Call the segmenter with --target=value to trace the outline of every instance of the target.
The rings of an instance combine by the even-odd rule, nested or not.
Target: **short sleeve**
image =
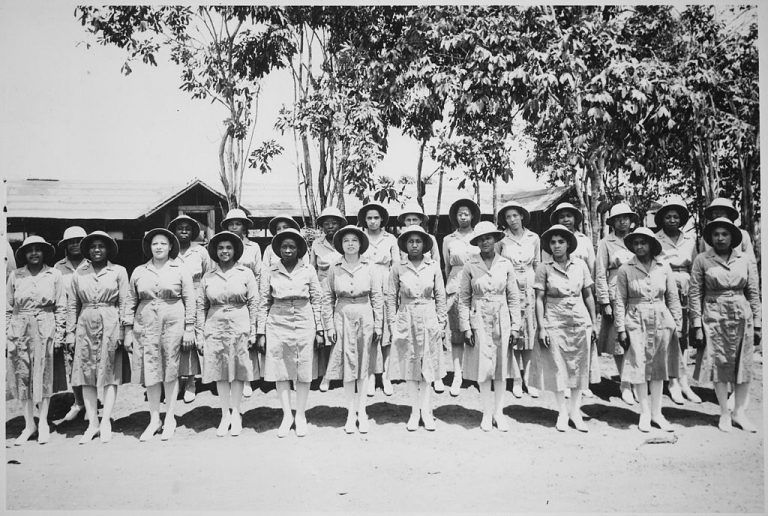
[[[579,260],[578,263],[582,270],[584,281],[582,288],[591,288],[594,283],[590,270],[587,264],[583,260]]]
[[[547,282],[547,267],[546,263],[540,263],[536,269],[533,287],[536,291],[537,290],[545,291]]]

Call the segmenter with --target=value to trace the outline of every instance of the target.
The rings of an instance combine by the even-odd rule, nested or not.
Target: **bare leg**
[[[424,424],[425,429],[429,431],[434,431],[436,427],[434,418],[432,414],[432,410],[431,397],[432,393],[429,387],[429,382],[425,382],[423,377],[419,387],[420,391],[421,403],[421,418]]]
[[[32,400],[28,399],[23,402],[25,423],[25,428],[15,441],[14,445],[20,445],[27,441],[34,433],[38,429],[34,421],[34,405]]]
[[[367,433],[369,429],[370,425],[366,409],[367,407],[367,400],[365,395],[367,378],[366,376],[361,376],[360,380],[357,381],[357,391],[355,394],[355,405],[357,412],[358,425],[360,433]]]
[[[417,430],[419,424],[420,410],[419,402],[420,398],[419,392],[420,382],[409,380],[406,383],[409,397],[411,404],[411,414],[407,423],[407,430],[412,431]]]
[[[533,398],[538,398],[540,395],[539,390],[529,384],[532,356],[532,350],[522,350],[521,353],[523,372],[523,379],[527,388],[529,395]]]
[[[231,405],[231,390],[230,383],[226,381],[217,381],[216,383],[217,391],[221,408],[221,420],[217,430],[216,435],[220,437],[227,435],[231,422],[230,403]]]
[[[728,384],[725,382],[714,382],[714,387],[717,399],[720,407],[721,415],[719,421],[718,427],[721,431],[730,432],[732,427],[732,423],[730,410],[728,408]]]
[[[393,393],[393,386],[388,376],[389,362],[390,352],[391,346],[387,346],[382,348],[382,356],[383,366],[382,381],[383,391],[386,396],[391,396]]]
[[[164,383],[166,395],[166,412],[161,439],[164,440],[169,440],[173,435],[176,427],[175,414],[175,406],[177,399],[179,388],[179,381],[178,379]]]
[[[635,387],[640,407],[640,416],[638,425],[638,429],[642,432],[649,432],[651,429],[651,419],[652,403],[648,395],[648,387],[646,383],[636,384]]]
[[[681,389],[682,394],[690,401],[694,403],[701,403],[702,401],[700,397],[693,392],[689,384],[688,376],[686,370],[690,352],[690,349],[686,349],[683,353],[682,358],[684,360],[685,368],[683,374],[680,376],[679,381]]]
[[[492,428],[493,410],[493,394],[491,391],[491,380],[486,380],[478,383],[482,404],[482,417],[480,427],[483,431],[490,432]]]
[[[196,384],[194,376],[188,376],[184,378],[184,403],[191,403],[195,400],[196,396]]]
[[[506,390],[505,386],[506,382],[505,380],[493,380],[494,392],[494,408],[493,417],[499,430],[505,432],[509,430],[507,419],[503,412],[504,397]]]
[[[99,430],[100,432],[100,438],[102,442],[110,442],[112,434],[111,421],[111,416],[116,399],[118,387],[117,385],[106,385],[104,388],[104,404],[101,423]]]
[[[651,401],[651,420],[657,424],[661,430],[670,432],[675,430],[664,417],[661,411],[662,406],[661,399],[663,387],[663,381],[650,381]]]
[[[355,398],[356,397],[355,390],[355,381],[344,381],[344,389],[345,399],[347,406],[347,417],[344,429],[347,434],[351,434],[355,432],[356,428]]]
[[[620,381],[620,388],[621,398],[623,402],[629,405],[634,405],[636,401],[632,391],[631,384],[625,381]],[[624,355],[613,355],[616,367],[620,378],[622,374]]]
[[[588,427],[584,422],[581,413],[581,403],[582,391],[579,389],[571,389],[570,404],[570,418],[577,430],[584,432],[588,432]]]
[[[556,401],[558,409],[558,415],[556,425],[556,430],[563,432],[567,430],[568,424],[568,404],[566,396],[566,390],[564,390],[555,392]]]
[[[241,435],[242,427],[242,420],[241,407],[244,385],[247,382],[235,380],[230,383],[230,396],[231,420],[230,435],[235,436]]]
[[[283,418],[278,431],[278,437],[284,437],[288,434],[293,423],[293,418],[290,401],[290,381],[278,381],[276,384],[276,388],[283,412]]]
[[[453,356],[453,364],[454,374],[450,389],[450,394],[455,397],[459,396],[462,383],[462,371],[461,356]],[[452,342],[451,344],[452,348],[453,346]]]
[[[161,429],[162,425],[160,417],[160,402],[162,387],[162,383],[157,383],[146,387],[148,400],[150,407],[150,423],[140,437],[139,441],[148,441]]]
[[[50,397],[44,397],[40,403],[38,429],[38,444],[44,444],[48,442],[50,438],[50,429],[48,421],[48,415],[50,403]]]
[[[99,432],[100,428],[97,410],[98,403],[97,396],[97,388],[92,386],[83,386],[82,389],[83,401],[84,401],[86,417],[90,424],[79,441],[79,444],[85,444],[91,441]]]
[[[744,430],[752,433],[757,431],[757,427],[747,418],[746,411],[749,400],[750,381],[745,383],[735,384],[735,391],[734,395],[735,399],[734,405],[735,407],[732,418],[734,423],[739,426]]]
[[[296,382],[296,390],[297,396],[295,424],[296,424],[296,432],[297,436],[302,437],[307,434],[307,422],[305,412],[309,392],[310,384],[309,382]]]

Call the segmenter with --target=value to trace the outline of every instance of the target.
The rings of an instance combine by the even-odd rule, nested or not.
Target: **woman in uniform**
[[[252,271],[258,285],[260,281],[262,256],[260,246],[248,238],[248,231],[254,224],[242,209],[236,208],[229,210],[225,218],[221,223],[221,229],[234,233],[240,237],[243,244],[243,253],[238,262]],[[251,384],[246,382],[243,389],[243,396],[249,398],[252,394],[253,390]]]
[[[387,313],[392,339],[390,367],[390,379],[406,381],[412,409],[407,425],[408,431],[414,431],[418,428],[420,417],[428,431],[435,430],[435,422],[432,411],[429,386],[439,374],[439,355],[445,334],[446,312],[446,302],[445,289],[439,265],[434,261],[424,257],[424,252],[431,250],[432,242],[427,233],[420,226],[409,226],[397,239],[399,249],[407,253],[408,257],[394,264],[389,275],[389,287],[386,293]]]
[[[712,221],[718,218],[725,217],[735,224],[740,215],[738,211],[734,206],[730,199],[724,198],[716,198],[704,209],[704,215],[707,221]],[[739,249],[748,256],[756,259],[753,245],[749,233],[741,228],[740,231],[742,238]],[[703,245],[699,247],[701,252],[706,252],[712,247],[704,241]]]
[[[542,262],[537,269],[534,284],[536,292],[536,309],[538,334],[533,353],[531,383],[537,388],[555,392],[558,408],[557,431],[567,430],[569,417],[579,431],[587,432],[588,428],[582,418],[580,409],[581,393],[589,386],[591,353],[590,348],[591,338],[596,338],[594,301],[592,290],[593,282],[587,266],[583,260],[570,258],[577,246],[576,237],[565,226],[557,224],[545,231],[541,239],[542,250],[553,257]],[[566,390],[570,390],[570,407],[566,399]]]
[[[292,217],[284,216],[275,216],[268,223],[268,228],[273,237],[284,230],[289,228],[293,228],[299,232],[300,228],[298,224]],[[272,250],[271,246],[268,246],[264,252],[262,260],[262,275],[272,265],[277,263],[280,259]],[[311,254],[311,250],[309,255],[302,258],[302,261],[306,262]]]
[[[117,243],[104,231],[95,231],[80,240],[81,253],[88,258],[76,270],[72,277],[71,294],[68,298],[68,333],[74,335],[75,349],[71,382],[73,386],[81,387],[89,426],[79,441],[81,445],[90,442],[98,433],[102,442],[109,442],[111,438],[111,415],[116,399],[118,386],[131,380],[123,377],[123,361],[129,359],[122,349],[125,331],[121,320],[128,298],[128,276],[124,267],[113,263],[118,251]],[[101,424],[98,417],[98,391],[103,389],[103,408]]]
[[[421,207],[414,202],[405,207],[397,219],[401,232],[403,228],[414,225],[421,226],[425,231],[429,232],[427,226],[428,218]],[[445,388],[443,381],[444,376],[450,369],[443,358],[443,354],[448,350],[444,342],[441,354],[440,369],[438,377],[433,384],[435,392],[440,393],[444,392]],[[432,241],[432,247],[430,251],[425,254],[425,258],[433,259],[439,266],[440,262],[440,255],[439,248],[435,235],[429,234]],[[400,251],[400,260],[407,258],[407,253]]]
[[[354,433],[357,425],[361,433],[367,433],[370,427],[366,411],[366,383],[375,365],[375,350],[383,331],[383,294],[382,279],[378,270],[365,258],[361,258],[368,246],[367,236],[357,226],[347,225],[334,235],[334,247],[343,256],[330,267],[327,279],[329,298],[329,305],[333,312],[333,324],[329,337],[334,342],[326,375],[329,380],[342,380],[348,409],[345,432],[349,434]]]
[[[724,432],[729,432],[734,424],[749,432],[756,432],[757,428],[746,416],[753,365],[754,347],[761,343],[761,309],[757,263],[739,249],[742,236],[738,228],[727,218],[719,218],[708,223],[704,230],[704,239],[712,248],[696,257],[693,263],[690,287],[690,308],[695,344],[698,350],[695,372],[696,381],[713,382],[721,413],[718,426]],[[729,383],[733,384],[735,401],[733,413],[728,409],[727,392]]]
[[[307,423],[305,412],[310,383],[318,377],[318,365],[317,348],[323,346],[325,330],[331,326],[329,314],[323,306],[324,296],[315,270],[299,261],[307,252],[307,245],[302,235],[294,229],[286,229],[274,237],[271,244],[273,251],[281,257],[281,261],[270,267],[269,272],[261,281],[260,288],[257,334],[257,348],[265,351],[264,381],[275,382],[283,411],[283,418],[278,431],[278,437],[286,437],[294,422],[290,400],[290,381],[294,382],[297,394],[295,424],[297,437],[305,436],[307,432]]]
[[[194,242],[200,234],[200,224],[194,219],[185,215],[180,215],[169,223],[168,230],[175,234],[179,242],[180,248],[177,259],[192,277],[196,299],[199,295],[201,279],[210,267],[210,261],[207,250],[202,246]],[[194,402],[196,395],[196,389],[195,376],[199,376],[201,372],[198,354],[193,343],[191,349],[182,349],[180,361],[179,373],[184,385],[184,403]]]
[[[316,222],[323,230],[325,238],[317,238],[313,241],[309,254],[310,263],[317,273],[323,293],[327,298],[329,289],[327,278],[331,266],[342,257],[334,246],[333,240],[336,233],[341,227],[346,225],[346,219],[337,207],[327,207],[319,215]],[[318,374],[323,377],[318,389],[322,392],[326,392],[329,387],[329,381],[326,374],[327,365],[329,359],[330,347],[326,346],[319,350]]]
[[[221,437],[227,435],[238,436],[242,430],[242,418],[240,407],[244,384],[256,380],[260,377],[258,354],[255,348],[256,338],[256,321],[258,305],[258,287],[251,271],[237,262],[243,251],[242,240],[234,233],[223,231],[212,237],[208,245],[208,254],[215,264],[202,278],[197,302],[196,331],[199,348],[203,354],[203,383],[216,382],[222,415],[216,434]]]
[[[379,203],[368,203],[360,209],[357,216],[358,226],[362,227],[369,241],[369,247],[364,256],[376,267],[382,278],[387,278],[392,265],[400,260],[400,253],[398,247],[398,239],[393,235],[385,230],[389,217],[389,212]],[[394,393],[388,372],[391,338],[389,330],[385,325],[379,348],[377,348],[376,366],[375,373],[382,373],[382,385],[384,394],[389,396]],[[372,371],[367,384],[368,396],[373,396],[375,392],[375,375]],[[385,297],[390,284],[385,280],[384,285]],[[386,311],[389,307],[385,306],[385,318],[387,318]]]
[[[682,329],[682,312],[678,296],[676,283],[669,265],[660,259],[661,245],[650,229],[639,228],[623,238],[625,245],[635,255],[620,266],[615,276],[614,297],[611,301],[615,309],[614,315],[618,341],[623,350],[623,366],[620,370],[622,383],[632,384],[637,394],[641,410],[638,429],[643,432],[649,432],[653,421],[661,430],[670,431],[674,430],[661,413],[661,400],[663,384],[677,368],[677,345],[674,341],[680,336]],[[650,389],[650,403],[648,394]]]
[[[524,378],[529,394],[535,398],[539,396],[537,389],[529,385],[531,355],[535,338],[535,297],[533,286],[535,271],[540,261],[540,240],[538,235],[526,228],[531,218],[529,212],[522,206],[516,203],[510,203],[501,208],[497,217],[498,224],[504,231],[504,237],[497,245],[500,254],[512,262],[515,271],[520,293],[520,304],[522,316],[521,338],[514,350],[514,366],[523,373],[513,375],[513,395],[519,399],[523,393],[522,384]]]
[[[654,219],[656,225],[659,229],[655,234],[662,247],[662,258],[670,265],[677,284],[680,301],[683,311],[683,331],[680,344],[681,350],[680,370],[669,380],[669,390],[671,399],[677,404],[684,404],[683,395],[692,402],[701,403],[700,397],[693,392],[689,385],[687,370],[689,333],[688,328],[688,303],[691,266],[697,253],[695,235],[691,232],[682,231],[690,217],[689,211],[680,197],[671,197],[666,200],[655,214]]]
[[[632,224],[639,225],[639,217],[626,203],[618,203],[612,207],[605,222],[613,230],[598,243],[595,272],[595,284],[597,301],[602,312],[600,332],[598,336],[598,354],[608,353],[613,355],[617,370],[621,378],[624,351],[617,341],[616,325],[614,323],[614,315],[616,300],[616,283],[619,267],[630,260],[633,256],[632,250],[628,249],[624,242],[626,235],[631,231]],[[623,381],[620,386],[621,399],[629,405],[634,405],[635,401],[630,384]]]
[[[17,267],[8,277],[6,295],[6,321],[7,359],[12,366],[13,378],[9,378],[9,390],[24,406],[25,428],[15,441],[16,446],[23,444],[37,431],[39,444],[47,443],[50,438],[50,429],[47,418],[53,387],[53,349],[61,347],[64,341],[66,310],[66,294],[61,273],[48,265],[54,257],[54,247],[39,236],[28,236],[17,250],[15,256]],[[39,405],[39,428],[34,424],[34,404]]]
[[[64,251],[64,257],[52,266],[60,271],[64,280],[65,289],[68,298],[71,292],[71,283],[74,272],[85,259],[80,250],[80,242],[87,234],[81,226],[71,226],[66,228],[62,237],[58,244],[58,248]],[[82,387],[72,387],[74,403],[64,417],[53,422],[55,426],[76,419],[85,406],[82,394]],[[74,333],[67,333],[65,337],[66,355],[66,370],[70,379],[75,346]],[[56,360],[56,352],[53,359]],[[69,298],[66,303],[69,304]],[[54,383],[57,383],[55,378]]]
[[[509,425],[502,411],[507,378],[519,376],[519,370],[514,362],[513,349],[520,334],[521,319],[520,294],[514,266],[510,261],[496,253],[495,246],[505,235],[490,222],[484,221],[477,224],[470,244],[479,247],[479,255],[472,255],[464,265],[460,280],[458,296],[460,327],[464,334],[464,347],[463,368],[464,378],[477,382],[483,403],[483,414],[480,426],[483,431],[490,431],[494,421],[500,431],[509,431]],[[495,394],[491,393],[491,383]]]
[[[196,302],[192,277],[176,258],[179,251],[179,244],[174,234],[164,228],[155,228],[146,233],[142,241],[143,253],[151,259],[134,270],[129,281],[128,300],[123,320],[126,327],[125,344],[129,350],[135,341],[133,372],[132,376],[135,382],[146,386],[150,409],[150,423],[140,437],[140,441],[148,441],[162,428],[162,441],[172,438],[176,425],[174,414],[176,400],[178,395],[180,357],[182,348],[191,349],[195,339],[194,326]],[[164,423],[160,420],[161,392],[164,386],[167,407]]]
[[[449,216],[454,232],[446,236],[443,241],[443,252],[446,281],[447,309],[447,332],[449,332],[450,349],[446,350],[444,362],[449,362],[448,371],[453,370],[453,378],[450,389],[450,394],[455,397],[459,395],[462,383],[462,361],[464,349],[464,336],[459,324],[458,303],[458,293],[461,272],[466,261],[473,255],[479,253],[479,249],[469,243],[474,234],[473,229],[480,221],[480,210],[478,205],[470,199],[459,199],[453,203],[449,209]]]

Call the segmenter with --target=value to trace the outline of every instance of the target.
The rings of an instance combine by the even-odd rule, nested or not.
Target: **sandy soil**
[[[78,446],[77,440],[87,424],[82,420],[60,426],[48,445],[12,446],[24,423],[17,401],[9,401],[6,409],[7,509],[164,509],[292,511],[511,511],[764,512],[762,372],[753,384],[750,416],[762,429],[754,435],[736,429],[728,435],[717,430],[717,407],[712,389],[696,389],[705,400],[703,404],[677,407],[665,396],[665,415],[676,427],[676,443],[644,444],[647,439],[663,435],[659,430],[644,435],[637,430],[636,407],[625,406],[619,398],[611,359],[601,358],[605,379],[595,390],[599,397],[584,400],[584,412],[591,417],[589,434],[555,431],[554,401],[548,394],[537,400],[526,396],[518,400],[508,393],[505,412],[511,419],[511,432],[481,432],[478,391],[473,387],[465,388],[457,399],[446,393],[434,395],[437,432],[406,432],[405,424],[409,411],[402,384],[390,398],[378,390],[368,409],[374,423],[368,435],[346,435],[343,430],[345,414],[342,389],[310,393],[309,436],[278,439],[275,434],[281,415],[275,391],[257,392],[244,405],[246,427],[240,437],[217,438],[214,432],[220,416],[213,393],[204,390],[193,404],[178,404],[178,428],[172,441],[140,443],[137,437],[150,419],[140,386],[120,387],[112,443]],[[62,417],[71,402],[71,393],[55,396],[50,419]]]

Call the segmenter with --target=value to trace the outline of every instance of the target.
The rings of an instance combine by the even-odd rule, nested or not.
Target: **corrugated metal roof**
[[[289,214],[296,217],[301,216],[301,210],[299,202],[299,190],[295,178],[273,173],[261,176],[255,181],[244,182],[242,192],[241,203],[254,218],[266,218]],[[530,211],[546,210],[568,193],[571,186],[541,188],[523,191],[513,184],[500,183],[498,187],[499,197],[499,207],[513,200],[520,202]],[[458,179],[449,179],[444,182],[441,203],[441,214],[447,214],[450,205],[460,198],[473,198],[473,189],[457,189]],[[492,184],[480,184],[480,203],[482,212],[490,214],[493,209]],[[434,214],[437,200],[437,184],[429,184],[424,199],[425,210],[430,214]],[[355,216],[362,205],[362,201],[347,193],[345,199],[346,216]],[[406,202],[400,204],[392,203],[385,205],[392,215],[397,214]],[[409,194],[413,195],[414,185],[408,185]]]
[[[164,206],[196,185],[200,185],[223,197],[221,193],[195,177],[183,186],[180,182],[157,182],[77,180],[53,180],[37,179],[7,180],[7,191],[8,217],[75,219],[131,220],[148,216]]]

